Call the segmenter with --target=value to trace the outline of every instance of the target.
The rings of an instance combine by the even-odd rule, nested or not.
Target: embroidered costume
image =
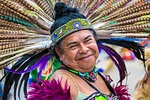
[[[16,99],[17,92],[18,90],[18,98],[20,98],[21,85],[23,85],[24,94],[28,100],[71,100],[70,87],[66,85],[64,90],[61,85],[61,80],[54,80],[50,82],[48,81],[51,77],[55,71],[57,71],[62,63],[59,59],[55,49],[61,47],[61,43],[63,39],[72,34],[79,31],[84,30],[89,30],[93,35],[99,49],[104,51],[107,53],[118,69],[119,71],[120,80],[118,82],[119,86],[113,89],[106,80],[111,80],[109,77],[105,76],[98,72],[96,68],[90,73],[82,73],[71,69],[67,69],[68,72],[71,72],[79,76],[84,80],[93,88],[97,91],[84,99],[91,100],[116,100],[120,99],[125,100],[129,100],[129,95],[126,86],[122,86],[122,82],[128,74],[127,73],[126,67],[124,62],[120,55],[113,49],[105,44],[121,46],[121,47],[126,48],[132,51],[137,58],[145,63],[144,48],[140,44],[134,41],[144,41],[150,37],[150,33],[149,16],[150,0],[0,0],[0,6],[1,10],[0,15],[1,26],[0,31],[0,69],[6,72],[0,82],[5,78],[4,91],[3,95],[2,100],[7,100],[7,96],[13,84],[15,89],[14,92],[14,99]],[[87,81],[94,82],[97,80],[96,75],[100,75],[103,79],[112,94],[108,95],[103,94],[91,85]],[[34,90],[28,91],[28,83],[29,83]],[[119,91],[124,90],[124,93]]]
[[[67,68],[61,67],[58,69],[62,69],[67,70],[73,73],[81,78],[86,82],[87,82],[88,86],[89,84],[94,90],[98,91],[94,93],[89,96],[88,95],[85,99],[84,97],[84,100],[120,100],[118,99],[117,98],[116,93],[115,92],[112,87],[111,87],[109,83],[113,81],[109,79],[111,78],[106,78],[110,76],[104,76],[106,75],[102,74],[95,68],[94,69],[92,72],[88,73],[81,74],[81,73],[68,68],[67,66]],[[97,74],[101,76],[101,77],[104,81],[108,87],[111,92],[110,95],[107,95],[102,93],[98,90],[95,88],[97,87],[95,87],[90,83],[87,81],[91,81],[94,82],[94,80],[90,79],[93,78],[93,75],[89,76],[91,75],[89,74],[94,74],[94,76],[95,78]],[[83,99],[81,98],[77,99],[75,100],[78,100]],[[92,77],[90,78],[88,77]]]

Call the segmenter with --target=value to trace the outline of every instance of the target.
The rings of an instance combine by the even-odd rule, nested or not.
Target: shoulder
[[[68,86],[71,86],[71,88],[75,87],[75,85],[74,81],[75,83],[74,79],[75,79],[73,74],[72,76],[72,73],[67,72],[69,71],[63,70],[57,70],[57,72],[56,70],[50,79],[51,82],[54,78],[56,81],[61,81],[62,86],[63,86],[67,83]]]
[[[68,71],[64,70],[57,70],[57,72],[56,70],[52,76],[51,75],[50,82],[52,79],[59,80],[71,80],[71,77]]]
[[[70,88],[71,97],[73,98],[77,98],[76,97],[78,93],[78,91],[75,84],[75,80],[73,79],[75,79],[74,75],[73,75],[67,71],[65,70],[57,70],[57,72],[56,70],[50,79],[51,82],[54,78],[56,81],[61,81],[61,85],[64,89],[66,86]]]

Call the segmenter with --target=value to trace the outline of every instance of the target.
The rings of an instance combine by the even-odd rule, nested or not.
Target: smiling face
[[[91,31],[87,30],[80,30],[82,31],[73,32],[75,33],[71,34],[63,39],[63,43],[62,48],[64,51],[64,52],[62,55],[57,48],[55,50],[58,55],[60,59],[60,61],[61,61],[66,65],[72,69],[76,70],[80,72],[88,72],[92,71],[95,65],[97,57],[98,57],[99,53],[97,45],[95,40]]]

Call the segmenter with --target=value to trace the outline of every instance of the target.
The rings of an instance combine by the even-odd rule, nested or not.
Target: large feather
[[[126,48],[130,50],[134,53],[137,58],[143,61],[145,61],[144,50],[144,48],[138,43],[131,41],[120,40],[112,39],[111,40],[109,39],[105,40],[107,39],[103,40],[105,39],[97,40],[100,42],[106,43],[119,46]]]
[[[145,0],[93,0],[83,0],[85,1],[79,0],[80,1],[74,0],[71,1],[67,0],[11,0],[0,0],[0,5],[1,9],[0,18],[1,24],[2,26],[0,30],[1,30],[0,41],[11,40],[9,41],[11,42],[0,45],[0,48],[4,49],[0,49],[1,55],[0,61],[1,69],[5,67],[25,54],[33,53],[35,51],[39,51],[44,48],[35,48],[31,50],[30,46],[31,48],[35,43],[37,47],[41,44],[36,44],[38,42],[43,42],[44,39],[50,39],[49,32],[50,26],[52,25],[55,13],[54,9],[54,5],[59,1],[66,2],[66,4],[70,5],[70,6],[79,8],[79,11],[85,15],[92,23],[98,34],[103,34],[102,40],[103,39],[110,39],[111,37],[138,38],[146,38],[150,37],[149,32],[150,34],[149,17],[149,8],[150,2]],[[44,47],[47,48],[49,47]]]
[[[6,79],[5,84],[3,95],[4,95],[2,99],[5,100],[7,100],[7,96],[14,82],[15,78],[19,77],[21,77],[16,74],[10,73],[9,73]],[[12,66],[12,70],[18,69],[19,71],[18,67],[19,65],[27,59],[29,59],[27,58],[31,56],[32,55],[27,55],[22,58],[22,59],[15,63],[13,67]],[[24,70],[23,67],[22,70]]]
[[[120,56],[121,55],[117,55],[119,54],[114,50],[111,48],[107,46],[105,46],[101,44],[99,44],[98,47],[106,52],[110,57],[115,64],[119,71],[120,77],[119,83],[120,82],[122,82],[127,75],[127,72],[126,67],[124,62]],[[115,58],[115,59],[114,60],[114,58]]]

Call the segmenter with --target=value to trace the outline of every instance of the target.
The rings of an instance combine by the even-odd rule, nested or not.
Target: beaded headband
[[[91,23],[86,19],[77,18],[79,19],[74,19],[65,24],[61,26],[52,33],[52,44],[54,45],[59,41],[68,35],[72,33],[80,30],[89,29],[94,31],[94,30]]]

